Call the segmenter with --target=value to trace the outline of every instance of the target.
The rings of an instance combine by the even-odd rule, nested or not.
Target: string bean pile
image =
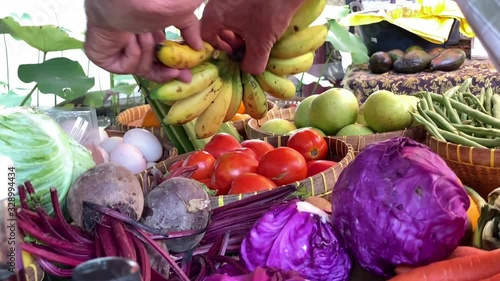
[[[473,95],[470,90],[471,80],[469,77],[462,85],[453,87],[441,95],[428,92],[420,92],[416,94],[420,99],[418,104],[416,113],[412,113],[415,120],[425,128],[429,134],[440,140],[473,147],[484,148],[495,148],[500,147],[500,94],[493,92],[492,88],[482,88],[479,96]]]

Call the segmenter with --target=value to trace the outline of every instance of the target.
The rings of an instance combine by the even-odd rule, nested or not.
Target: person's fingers
[[[116,66],[122,73],[135,73],[139,69],[138,66],[142,53],[140,45],[138,41],[138,36],[130,36],[128,42],[124,48],[122,54],[117,54],[115,58],[114,58]]]
[[[175,27],[179,28],[181,35],[186,43],[194,49],[197,50],[202,50],[203,48],[203,44],[200,33],[200,25],[199,21],[194,14],[192,14],[180,25]]]
[[[192,73],[190,69],[178,69],[179,71],[179,75],[178,73],[177,79],[183,82],[187,83],[191,82],[192,77]]]
[[[159,83],[163,83],[171,80],[177,78],[180,74],[180,70],[178,69],[170,68],[163,65],[159,63],[154,63],[152,67],[150,72],[145,76],[145,78],[151,81]]]
[[[245,43],[242,38],[232,31],[228,30],[223,30],[219,35],[220,39],[228,44],[232,48],[232,52],[234,52],[239,49],[243,47]]]
[[[207,42],[209,43],[216,49],[221,50],[232,54],[233,50],[232,46],[218,36],[216,36],[213,40],[212,42]]]
[[[272,43],[255,41],[254,40],[250,40],[245,42],[246,43],[245,50],[245,54],[241,66],[242,70],[249,73],[256,75],[261,74],[265,71],[269,56],[271,48],[272,48]]]
[[[163,30],[157,30],[153,32],[153,37],[156,44],[157,44],[165,40],[166,39],[165,35],[165,31]]]
[[[138,44],[142,51],[140,55],[139,62],[137,65],[136,75],[143,76],[147,75],[152,69],[153,61],[155,57],[155,42],[154,37],[152,33],[145,33],[137,35]]]

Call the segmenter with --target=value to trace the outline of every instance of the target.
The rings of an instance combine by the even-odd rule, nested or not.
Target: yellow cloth
[[[444,44],[448,39],[454,20],[455,19],[460,22],[460,32],[468,37],[475,37],[474,33],[456,3],[452,0],[444,0],[438,9],[432,8],[433,14],[421,13],[420,17],[400,17],[394,18],[389,14],[384,11],[372,12],[364,12],[352,13],[341,19],[339,24],[346,26],[355,26],[366,25],[380,22],[385,20],[390,23],[400,27],[421,37],[435,44]]]

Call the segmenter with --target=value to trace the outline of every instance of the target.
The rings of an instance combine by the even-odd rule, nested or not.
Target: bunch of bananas
[[[170,81],[153,90],[149,97],[169,106],[166,116],[160,116],[166,125],[181,125],[194,122],[194,130],[197,138],[204,139],[216,134],[222,123],[231,120],[243,102],[245,113],[256,119],[264,117],[268,110],[268,106],[266,93],[278,99],[292,99],[297,91],[294,83],[286,77],[306,71],[313,65],[315,51],[325,42],[329,28],[327,24],[310,26],[326,7],[326,0],[306,0],[293,17],[289,27],[285,33],[274,45],[265,71],[259,75],[254,75],[241,71],[239,63],[233,56],[216,50],[206,42],[202,51],[197,51],[179,41],[167,40],[158,46],[157,53],[157,60],[168,66],[174,68],[190,68],[192,72],[192,80],[188,83],[177,80]]]

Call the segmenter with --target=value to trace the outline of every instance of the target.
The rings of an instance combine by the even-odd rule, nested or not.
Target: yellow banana
[[[218,76],[218,70],[216,66],[207,62],[205,62],[200,65],[192,68],[192,78],[190,82],[186,83],[176,79],[165,83],[155,91],[151,92],[151,98],[161,100],[174,101],[186,98],[202,91],[211,85],[215,81]]]
[[[228,108],[231,101],[233,85],[231,79],[224,79],[223,84],[221,89],[219,93],[215,99],[197,118],[195,122],[195,126],[194,130],[197,138],[201,139],[213,136],[217,133],[220,126],[222,124]]]
[[[267,70],[263,74],[255,76],[259,84],[264,91],[276,98],[281,99],[290,99],[294,96],[296,92],[296,88],[293,82],[285,77],[277,75]]]
[[[242,72],[241,75],[242,75],[243,93],[243,103],[245,107],[245,113],[250,115],[252,118],[259,119],[263,118],[268,111],[267,98],[265,93],[254,76],[248,73]]]
[[[305,1],[293,16],[291,20],[290,24],[288,28],[283,35],[282,38],[290,35],[306,28],[316,20],[321,14],[326,6],[326,0],[305,0]]]
[[[239,68],[239,64],[236,64],[232,72],[232,95],[230,103],[223,121],[226,122],[230,120],[234,117],[238,110],[241,104],[243,96],[243,87],[241,77],[241,73]]]
[[[303,55],[289,59],[282,59],[271,57],[269,58],[268,63],[266,69],[267,69],[275,74],[284,76],[288,76],[303,72],[305,72],[310,69],[314,62],[314,52],[310,52]]]
[[[209,43],[203,42],[203,49],[199,51],[193,49],[188,45],[181,41],[165,40],[157,46],[156,53],[157,51],[157,59],[164,64],[169,67],[174,68],[192,68],[202,63],[211,57],[214,49]]]
[[[223,84],[223,80],[219,77],[207,88],[201,92],[186,98],[177,101],[172,105],[164,119],[165,124],[170,125],[174,124],[179,125],[184,124],[196,118],[212,103],[219,93]]]
[[[328,33],[329,27],[327,23],[322,25],[312,26],[297,32],[280,40],[276,42],[271,50],[271,56],[276,58],[287,59],[292,58],[303,55],[310,52],[314,51],[323,45],[326,39]]]

